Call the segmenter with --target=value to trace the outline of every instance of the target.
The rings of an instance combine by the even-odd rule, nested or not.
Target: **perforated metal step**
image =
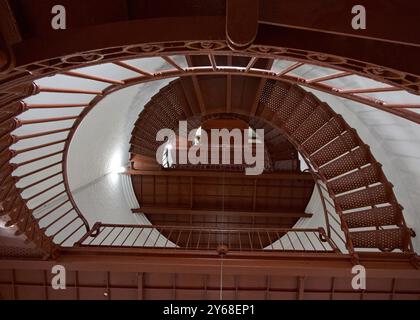
[[[350,235],[354,248],[377,248],[381,250],[388,251],[392,251],[396,249],[400,249],[404,251],[408,250],[409,232],[404,228],[394,228],[396,229],[378,230],[369,231],[351,232]]]
[[[375,208],[369,210],[365,210],[344,214],[343,216],[347,224],[350,229],[356,228],[371,227],[375,227],[396,225],[400,225],[402,221],[402,213],[401,209],[398,205],[394,204],[385,207]]]

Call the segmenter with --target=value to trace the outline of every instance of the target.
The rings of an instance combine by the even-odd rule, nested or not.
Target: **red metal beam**
[[[53,93],[61,93],[78,94],[97,95],[102,95],[102,92],[100,91],[86,90],[79,89],[63,88],[58,88],[44,87],[38,86],[40,92]]]
[[[87,104],[27,104],[24,106],[28,109],[52,109],[71,108],[84,108],[88,106]]]
[[[378,88],[366,88],[346,89],[336,89],[339,93],[346,94],[351,94],[370,93],[378,93],[387,92],[404,91],[400,88],[394,87],[380,87]]]
[[[360,96],[353,94],[340,93],[335,88],[322,83],[315,82],[313,83],[305,83],[305,79],[300,78],[292,75],[285,75],[281,76],[265,71],[251,70],[247,73],[242,72],[240,69],[224,68],[219,66],[215,73],[211,68],[212,67],[189,68],[188,72],[181,74],[173,72],[166,72],[155,78],[155,80],[166,78],[171,78],[177,76],[193,76],[214,74],[227,75],[236,75],[258,77],[269,79],[287,81],[293,83],[298,83],[304,86],[328,93],[337,96],[358,102],[398,116],[414,122],[420,124],[420,115],[414,112],[411,112],[407,110],[399,110],[405,107],[395,108],[388,108],[385,102],[365,96]],[[126,85],[129,86],[144,82],[144,79],[130,79],[133,80]],[[407,109],[411,107],[408,105]]]
[[[211,64],[213,71],[216,71],[217,70],[217,66],[216,61],[214,55],[210,54],[208,55],[209,59],[209,60]]]
[[[121,81],[107,78],[90,75],[72,71],[67,71],[62,73],[63,74],[68,76],[80,78],[90,80],[107,83],[112,84],[124,84],[124,81]]]
[[[61,129],[48,131],[37,133],[27,135],[17,136],[17,141],[25,140],[34,138],[39,137],[56,134],[70,131],[73,128],[63,128],[65,129]]]
[[[141,69],[124,62],[120,61],[121,62],[114,62],[114,64],[121,67],[129,70],[142,75],[146,77],[153,77],[153,74],[145,71]]]
[[[252,57],[249,62],[245,69],[245,72],[249,72],[251,68],[253,68],[256,63],[258,60],[258,58],[256,57]]]
[[[277,74],[278,77],[286,75],[292,71],[304,65],[304,63],[296,62],[298,63],[293,63],[292,65],[281,71]]]
[[[348,72],[339,72],[331,75],[319,77],[311,79],[305,80],[304,82],[308,84],[322,82],[326,81],[340,78],[352,75],[352,73]]]
[[[162,56],[162,60],[163,59],[169,64],[179,71],[181,72],[185,72],[186,71],[171,58],[172,57],[166,56]]]

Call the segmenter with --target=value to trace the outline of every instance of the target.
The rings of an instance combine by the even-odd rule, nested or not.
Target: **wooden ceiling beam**
[[[191,76],[191,78],[193,85],[196,97],[202,114],[206,114],[206,108],[201,90],[197,76]],[[194,67],[194,65],[190,56],[187,55],[186,57],[187,63],[189,67]]]
[[[223,174],[225,178],[238,178],[254,180],[254,179],[261,180],[282,180],[286,179],[301,180],[313,180],[312,175],[307,172],[282,172],[266,173],[256,176],[246,175],[242,172],[224,172],[218,171],[216,176],[214,171],[183,170],[159,170],[155,171],[137,170],[129,170],[125,173],[132,176],[138,175],[143,176],[156,176],[187,177],[208,177],[215,178],[219,177]]]
[[[132,209],[132,213],[142,213],[150,215],[160,214],[175,215],[212,216],[219,215],[222,211],[220,210],[208,210],[198,209],[180,208],[166,207],[154,206],[152,207],[142,207],[138,209]],[[238,211],[226,210],[222,212],[224,216],[244,216],[253,217],[276,218],[310,218],[314,215],[312,213],[290,212],[264,212],[242,211]]]

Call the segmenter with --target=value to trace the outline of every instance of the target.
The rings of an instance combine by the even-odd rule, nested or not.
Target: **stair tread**
[[[289,91],[286,97],[283,101],[274,101],[270,102],[278,105],[277,109],[272,120],[273,123],[282,128],[289,119],[298,108],[304,99],[306,95],[300,90],[296,86],[292,86]]]
[[[285,131],[289,133],[293,133],[295,131],[301,126],[305,119],[306,119],[313,113],[319,103],[313,95],[309,93],[305,95],[302,101],[297,105],[295,110],[286,122],[284,126]]]
[[[348,129],[344,120],[340,115],[336,115],[318,131],[302,144],[302,148],[310,155],[314,153],[326,145],[344,132]]]
[[[301,125],[292,135],[292,136],[298,143],[302,143],[309,138],[325,125],[328,121],[329,122],[334,115],[331,111],[322,104],[320,104],[314,111],[314,112],[303,121]]]
[[[378,207],[367,210],[358,211],[345,214],[343,216],[347,224],[350,229],[368,227],[375,227],[397,225],[401,224],[402,217],[402,213],[401,209],[398,205],[394,204],[389,206],[383,207]]]
[[[354,170],[366,165],[372,162],[372,158],[368,146],[363,145],[358,148],[335,160],[327,164],[319,169],[319,172],[326,177],[327,180],[337,177]]]
[[[339,157],[355,148],[359,145],[359,140],[356,134],[351,130],[344,133],[334,140],[332,141],[312,155],[312,161],[319,167]]]
[[[383,174],[380,166],[377,162],[368,166],[340,177],[327,183],[328,187],[332,190],[334,194],[338,194],[358,189],[362,187],[368,186],[381,181],[385,181],[385,178]]]
[[[356,248],[377,248],[382,250],[391,251],[396,249],[400,249],[404,251],[408,251],[408,242],[409,236],[407,228],[394,228],[392,229],[378,230],[364,231],[360,231],[350,232],[350,236],[352,240],[353,246]]]
[[[373,186],[364,189],[336,197],[334,202],[344,211],[376,205],[387,203],[389,203],[392,201],[389,190],[391,188],[389,184],[381,184]]]

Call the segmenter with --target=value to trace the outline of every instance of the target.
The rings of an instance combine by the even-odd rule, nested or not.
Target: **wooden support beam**
[[[270,294],[271,282],[271,278],[268,274],[266,277],[266,300],[269,300],[270,298]]]
[[[107,273],[107,277],[106,290],[104,294],[107,298],[107,300],[111,300],[111,276],[109,270]]]
[[[232,76],[228,75],[227,78],[227,82],[226,99],[226,110],[229,114],[231,112],[232,108]]]
[[[12,269],[12,280],[11,284],[12,294],[13,300],[17,300],[18,298],[17,290],[16,285],[16,273],[15,269]]]
[[[226,178],[236,178],[266,180],[280,180],[284,179],[305,180],[313,180],[312,175],[307,172],[282,172],[266,173],[256,176],[245,175],[244,173],[240,172],[224,172]],[[152,176],[160,176],[183,177],[210,177],[214,178],[215,176],[214,172],[210,171],[186,170],[178,171],[166,170],[148,171],[134,170],[130,169],[125,173],[129,175]],[[221,172],[218,173],[220,176]]]
[[[298,280],[298,300],[303,300],[304,298],[304,292],[305,282],[305,278],[303,277],[299,277]]]
[[[75,282],[76,296],[76,300],[80,300],[80,293],[79,276],[79,271],[75,271]]]
[[[395,278],[392,279],[392,284],[390,296],[390,300],[394,300],[395,299],[396,287],[396,283],[397,279]]]
[[[152,207],[142,207],[138,209],[132,209],[132,213],[142,213],[150,215],[160,214],[175,215],[192,215],[215,216],[220,214],[222,210],[206,210],[198,209],[182,208],[164,207],[154,206]],[[239,211],[235,211],[225,210],[223,213],[224,216],[244,216],[255,217],[278,218],[310,218],[314,215],[310,213],[277,212]]]
[[[43,272],[43,278],[44,294],[44,298],[47,302],[49,300],[49,296],[48,291],[49,291],[48,278],[47,272],[45,269]]]
[[[192,210],[194,206],[194,177],[190,177],[190,209]]]
[[[195,92],[199,105],[202,115],[206,114],[206,108],[202,94],[199,82],[197,77],[196,76],[192,76],[191,78]]]
[[[256,211],[257,195],[257,183],[258,183],[257,179],[254,180],[253,191],[253,196],[252,207],[252,211],[254,212]]]
[[[200,86],[198,80],[197,76],[191,76],[191,78],[193,85],[195,93],[200,109],[201,114],[203,115],[206,113],[206,109]],[[194,67],[191,57],[187,55],[186,57],[187,63],[189,67]]]
[[[335,286],[336,278],[334,277],[332,277],[331,282],[330,297],[331,300],[334,300]]]

